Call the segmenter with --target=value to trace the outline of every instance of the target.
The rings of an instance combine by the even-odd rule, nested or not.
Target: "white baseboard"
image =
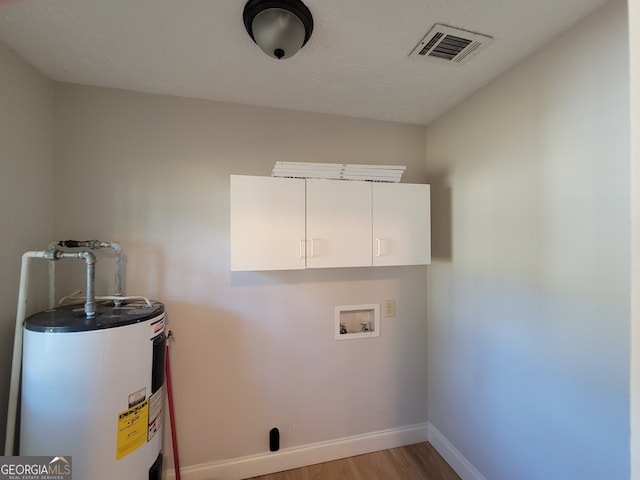
[[[428,423],[428,440],[432,445],[463,480],[487,480],[449,441],[445,436],[430,423]]]
[[[181,468],[181,479],[188,480],[238,480],[301,467],[381,450],[403,446],[427,441],[429,433],[429,423],[424,423],[380,431],[292,448],[279,450],[280,451],[197,465]],[[165,479],[170,480],[175,480],[175,470],[165,471]]]

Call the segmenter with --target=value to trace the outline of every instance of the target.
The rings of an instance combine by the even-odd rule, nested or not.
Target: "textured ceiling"
[[[608,1],[599,0],[304,0],[314,16],[315,28],[309,43],[292,58],[280,61],[268,57],[249,39],[242,21],[243,0],[0,0],[0,39],[52,80],[231,102],[403,122],[426,124]],[[495,40],[484,50],[461,66],[408,59],[409,54],[435,22],[490,35]]]

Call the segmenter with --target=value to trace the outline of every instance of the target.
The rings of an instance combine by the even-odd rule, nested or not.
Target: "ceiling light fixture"
[[[269,56],[279,59],[285,59],[292,56],[307,43],[313,30],[313,20],[310,10],[299,0],[249,0],[245,6],[243,13],[243,20],[248,33],[257,45]]]

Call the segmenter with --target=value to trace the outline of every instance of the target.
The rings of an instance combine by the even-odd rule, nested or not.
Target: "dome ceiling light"
[[[313,30],[313,20],[310,10],[299,0],[249,0],[245,6],[243,13],[243,20],[248,33],[257,45],[268,55],[277,59],[285,59],[292,56],[307,43]]]

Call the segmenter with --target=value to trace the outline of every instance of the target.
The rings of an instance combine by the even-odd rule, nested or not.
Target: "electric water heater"
[[[162,420],[164,399],[165,323],[164,305],[158,302],[115,305],[99,301],[95,318],[87,319],[82,305],[72,305],[43,311],[26,319],[24,327],[20,444],[20,455],[64,456],[72,458],[73,478],[80,480],[160,480],[162,471]]]

